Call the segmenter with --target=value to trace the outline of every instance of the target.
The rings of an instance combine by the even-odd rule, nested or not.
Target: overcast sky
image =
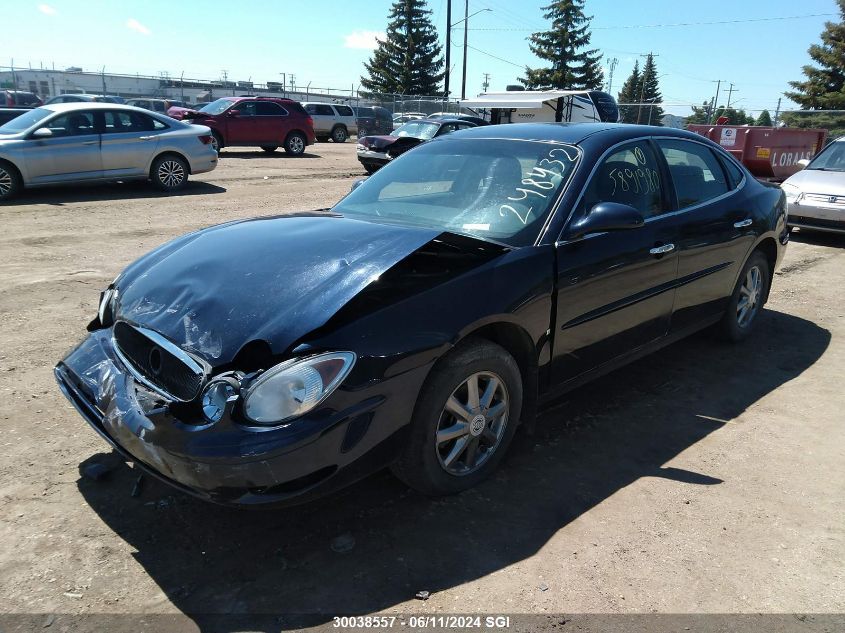
[[[299,0],[52,0],[42,3],[21,1],[4,6],[0,65],[54,67],[82,66],[84,70],[158,75],[163,70],[174,76],[215,79],[226,69],[230,80],[279,81],[281,72],[294,75],[297,86],[357,88],[376,39],[386,26],[390,0],[326,0],[306,3]],[[801,66],[809,62],[807,47],[817,41],[826,20],[837,20],[836,0],[707,0],[641,0],[633,3],[616,0],[587,0],[587,13],[593,16],[593,46],[603,52],[603,60],[618,59],[613,81],[614,97],[639,55],[654,51],[667,112],[689,115],[689,106],[712,98],[719,78],[724,92],[733,81],[732,103],[756,114],[765,107],[773,112],[789,81],[801,78]],[[467,96],[481,92],[484,72],[490,75],[490,90],[501,90],[516,80],[525,65],[542,65],[530,52],[526,38],[531,32],[547,28],[539,3],[528,0],[469,0],[469,13],[490,8],[469,20]],[[453,29],[452,90],[459,95],[463,36],[463,23]],[[428,0],[434,22],[444,39],[447,0]],[[463,18],[464,1],[453,0],[452,24]],[[784,109],[796,107],[784,99]]]

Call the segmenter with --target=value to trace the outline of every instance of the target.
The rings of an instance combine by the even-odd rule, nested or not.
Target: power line
[[[495,59],[519,68],[524,70],[525,65],[518,64],[506,59],[497,56],[467,44],[467,48],[471,49]]]
[[[839,15],[834,13],[819,13],[802,15],[770,17],[712,21],[686,22],[630,25],[596,26],[591,26],[591,30],[619,30],[661,28],[718,25],[753,23],[762,22],[780,21],[821,17],[830,17]],[[487,31],[508,31],[529,32],[537,29],[507,27],[476,27],[468,30]]]

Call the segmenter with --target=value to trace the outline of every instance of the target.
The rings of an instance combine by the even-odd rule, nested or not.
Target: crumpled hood
[[[267,218],[236,222],[209,228],[181,237],[163,246],[130,265],[117,281],[118,295],[115,317],[155,330],[187,350],[197,353],[214,367],[231,362],[243,345],[253,340],[265,340],[276,354],[282,353],[303,336],[322,325],[361,290],[389,268],[440,234],[432,229],[384,225],[340,217],[311,215]]]

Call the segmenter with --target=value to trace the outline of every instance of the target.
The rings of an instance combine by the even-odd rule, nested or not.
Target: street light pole
[[[463,59],[462,80],[461,99],[464,100],[466,96],[465,92],[466,88],[467,46],[468,34],[468,4],[469,0],[465,0],[464,36],[463,47]]]
[[[447,13],[446,18],[447,26],[446,39],[445,62],[444,95],[447,100],[449,96],[450,64],[451,34],[451,0],[447,0]]]

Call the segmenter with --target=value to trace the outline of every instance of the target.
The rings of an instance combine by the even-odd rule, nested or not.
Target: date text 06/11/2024
[[[356,629],[408,630],[443,629],[510,629],[510,616],[448,615],[413,615],[404,617],[390,616],[335,616],[332,623],[334,628],[345,630]]]

